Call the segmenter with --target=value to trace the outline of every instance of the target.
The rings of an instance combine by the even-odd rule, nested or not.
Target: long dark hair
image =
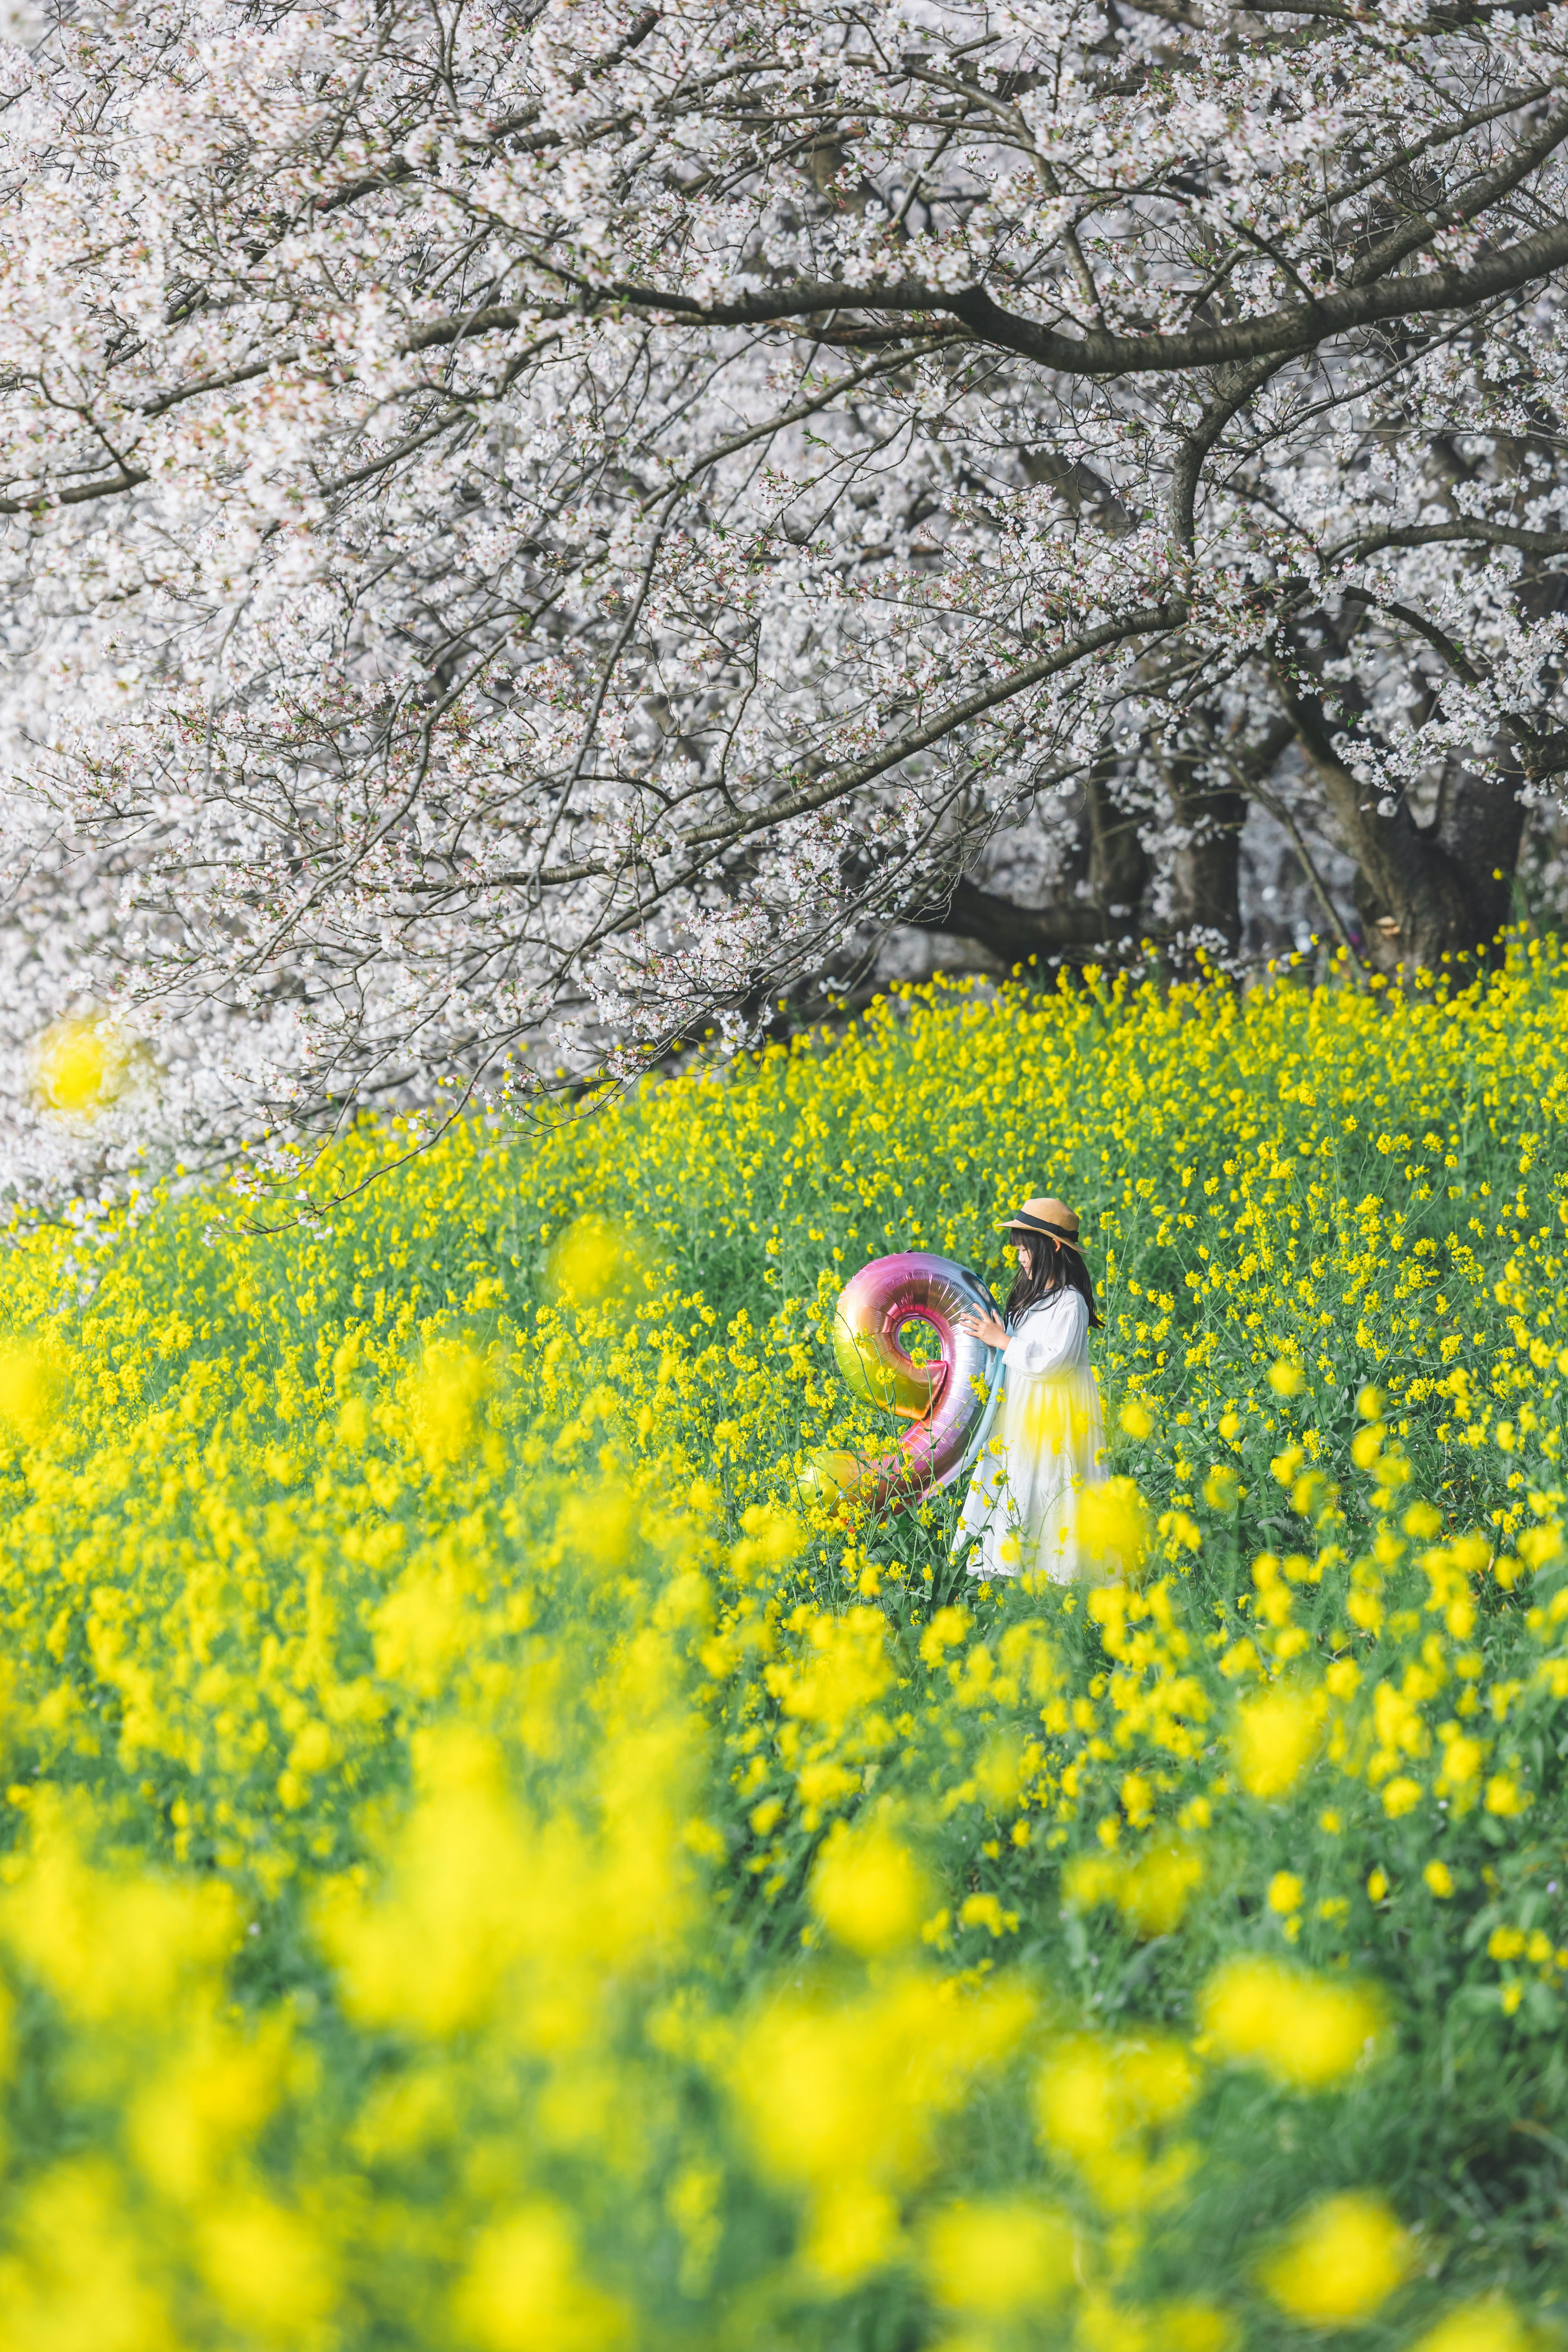
[[[1026,1263],[1019,1267],[1005,1306],[1004,1319],[1010,1329],[1029,1307],[1068,1286],[1079,1292],[1088,1306],[1089,1328],[1102,1328],[1088,1268],[1077,1245],[1050,1233],[1015,1229],[1013,1239],[1026,1252]]]

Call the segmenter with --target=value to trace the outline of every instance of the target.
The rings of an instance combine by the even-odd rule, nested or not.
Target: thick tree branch
[[[57,507],[70,507],[124,493],[146,481],[150,476],[143,470],[126,468],[113,478],[57,490],[42,487],[28,498],[0,498],[0,515],[25,515]]]
[[[1363,605],[1405,625],[1433,646],[1454,674],[1468,686],[1480,683],[1482,674],[1453,636],[1403,601],[1380,596],[1352,585],[1339,592],[1345,601]]]
[[[1091,900],[1055,903],[1037,909],[1020,905],[961,876],[944,895],[923,901],[904,918],[918,929],[951,934],[975,941],[1005,963],[1015,964],[1064,951],[1106,946],[1110,934],[1103,910]]]
[[[1568,532],[1548,532],[1479,519],[1467,518],[1442,523],[1402,526],[1365,532],[1325,549],[1322,558],[1325,566],[1361,560],[1384,551],[1447,543],[1506,547],[1543,557],[1568,553]]]
[[[906,281],[879,286],[798,283],[731,302],[707,302],[670,291],[624,282],[596,289],[560,271],[593,306],[660,311],[703,325],[764,325],[835,312],[946,313],[961,320],[976,338],[1068,374],[1114,378],[1131,374],[1184,372],[1307,352],[1331,337],[1397,319],[1468,308],[1526,286],[1568,264],[1567,224],[1554,226],[1502,247],[1469,268],[1445,268],[1328,292],[1315,302],[1291,304],[1228,326],[1133,336],[1094,331],[1070,336],[1004,310],[982,286],[954,291]],[[481,331],[480,319],[515,327],[523,313],[500,308],[468,320],[432,322],[420,331],[421,347]]]

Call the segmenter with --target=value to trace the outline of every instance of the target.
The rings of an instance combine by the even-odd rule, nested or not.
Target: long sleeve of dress
[[[1084,1363],[1089,1308],[1078,1291],[1066,1288],[1028,1310],[1007,1340],[1004,1358],[1006,1373],[1011,1382],[1040,1377]]]

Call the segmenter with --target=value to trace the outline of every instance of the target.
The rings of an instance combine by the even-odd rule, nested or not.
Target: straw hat
[[[1010,1218],[1003,1229],[1011,1234],[1045,1233],[1056,1240],[1079,1247],[1079,1221],[1076,1213],[1062,1202],[1051,1195],[1029,1199]]]

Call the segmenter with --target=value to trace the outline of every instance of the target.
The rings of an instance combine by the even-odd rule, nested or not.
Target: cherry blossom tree
[[[1329,934],[1366,962],[1433,968],[1497,933],[1530,810],[1568,771],[1563,637],[1568,8],[1434,0],[966,5],[532,0],[346,0],[340,6],[96,0],[21,28],[0,80],[0,568],[8,652],[3,1010],[15,1050],[73,1014],[122,1038],[92,1148],[121,1161],[153,1139],[206,1151],[311,1134],[456,1075],[456,1099],[635,1072],[692,1034],[753,1035],[781,990],[901,917],[972,930],[1010,953],[1097,952],[1142,922],[1221,949],[1235,937],[1237,843],[1254,811],[1293,842]],[[976,859],[1026,815],[1052,884],[1032,911],[988,887]],[[17,1076],[13,1178],[44,1182],[79,1142],[68,1118],[26,1115]],[[1331,838],[1356,870],[1353,906],[1328,887],[1312,843]]]

